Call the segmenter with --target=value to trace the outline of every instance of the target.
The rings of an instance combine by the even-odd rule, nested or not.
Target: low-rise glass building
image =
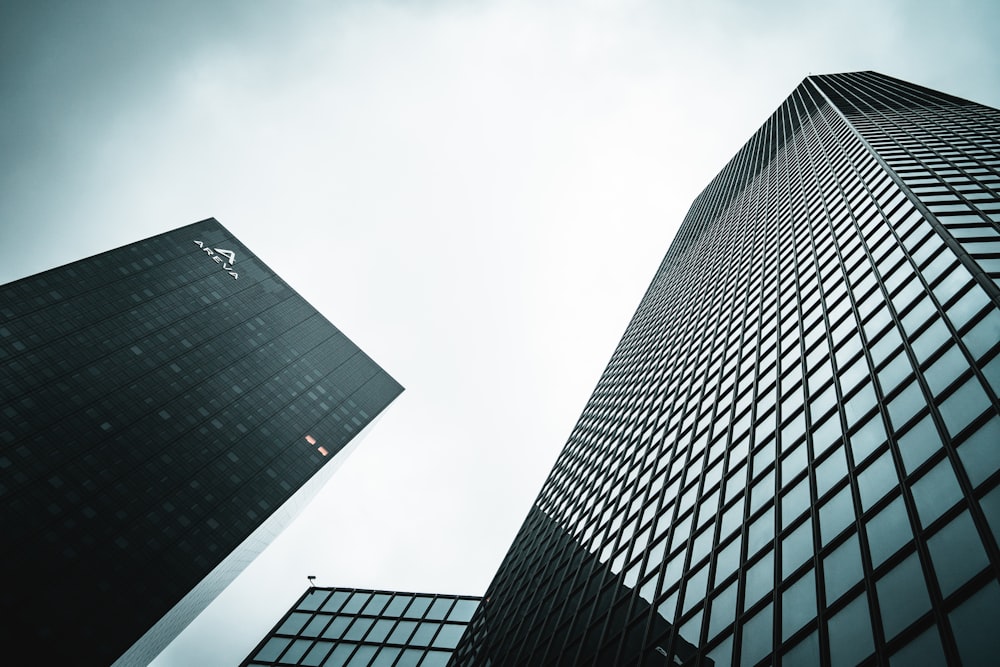
[[[245,667],[274,667],[290,665],[338,667],[445,667],[480,602],[480,598],[468,596],[437,595],[340,588],[310,588],[241,665]]]

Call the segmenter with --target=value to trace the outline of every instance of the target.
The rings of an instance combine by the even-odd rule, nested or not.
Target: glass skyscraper
[[[696,199],[454,656],[454,665],[892,665],[994,665],[1000,652],[1000,399],[1000,111],[871,72],[807,77]]]
[[[337,456],[403,389],[213,218],[0,287],[0,559],[5,581],[0,591],[4,619],[0,631],[6,649],[33,664],[146,664],[246,566],[329,477],[347,452]]]
[[[445,667],[480,602],[480,598],[468,596],[420,594],[388,591],[336,588],[310,588],[242,663],[242,667],[266,667],[288,665],[339,667]]]

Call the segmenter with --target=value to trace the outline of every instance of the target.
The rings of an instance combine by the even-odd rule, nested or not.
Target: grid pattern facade
[[[310,588],[241,665],[245,667],[265,667],[291,665],[334,667],[445,667],[480,602],[480,598],[465,596],[429,595],[383,591],[334,588]]]
[[[993,664],[1000,648],[994,615],[1000,610],[1000,140],[1000,111],[872,73],[808,77],[697,198],[496,577],[454,660],[457,665],[711,664],[720,665]]]
[[[150,659],[233,578],[277,528],[272,519],[290,520],[287,502],[333,458],[402,388],[218,223],[210,219],[2,286],[0,295],[0,513],[4,533],[0,561],[9,578],[0,591],[5,620],[0,635],[7,646],[27,645],[40,662],[110,664],[183,600],[189,606],[180,625],[159,630],[155,641],[130,659],[133,665]],[[200,586],[197,600],[184,597]]]

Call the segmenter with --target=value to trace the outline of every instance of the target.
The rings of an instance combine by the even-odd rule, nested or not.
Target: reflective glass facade
[[[870,72],[807,77],[696,199],[452,661],[457,665],[723,665],[994,664],[1000,652],[1000,582],[1000,111]]]
[[[465,596],[429,595],[384,591],[337,588],[310,588],[241,665],[245,667],[265,667],[291,665],[334,667],[445,667],[480,602],[480,598]]]
[[[340,461],[336,454],[401,391],[401,387],[215,220],[209,219],[0,287],[0,514],[3,530],[0,563],[7,582],[0,589],[4,618],[0,635],[11,650],[20,645],[43,664],[110,664],[129,649],[122,664],[145,664],[203,608],[289,520]]]

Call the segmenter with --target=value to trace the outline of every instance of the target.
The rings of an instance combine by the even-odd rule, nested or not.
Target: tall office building
[[[870,72],[807,77],[696,199],[452,661],[458,665],[895,665],[994,664],[1000,651],[996,617],[1000,607],[1000,111]]]
[[[288,523],[346,455],[345,446],[401,392],[401,387],[213,218],[2,286],[0,295],[0,505],[3,624],[0,634],[9,653],[29,656],[32,664],[147,664]]]
[[[242,663],[241,667],[315,666],[342,667],[445,667],[480,602],[480,598],[454,595],[431,595],[386,591],[339,588],[310,588],[285,615]]]

